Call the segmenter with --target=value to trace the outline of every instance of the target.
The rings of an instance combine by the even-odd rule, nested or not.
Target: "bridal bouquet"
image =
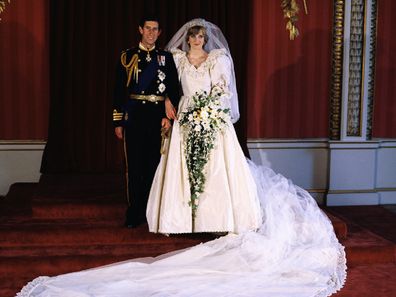
[[[227,123],[230,111],[228,108],[222,108],[220,101],[220,97],[225,93],[221,87],[216,85],[214,86],[209,95],[206,91],[200,92],[196,92],[192,98],[193,103],[186,111],[181,113],[179,120],[179,124],[183,128],[184,140],[184,147],[187,166],[189,174],[191,197],[189,204],[192,209],[193,223],[199,204],[199,195],[204,191],[205,179],[204,168],[208,161],[210,153],[214,146],[216,138],[219,132],[222,132]]]

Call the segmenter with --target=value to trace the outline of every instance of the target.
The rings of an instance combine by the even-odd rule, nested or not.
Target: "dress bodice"
[[[177,69],[180,83],[181,83],[183,93],[183,97],[178,108],[183,110],[190,98],[197,92],[205,91],[209,93],[214,85],[220,85],[226,93],[223,100],[228,101],[230,94],[228,90],[231,76],[231,66],[230,61],[224,49],[215,49],[210,52],[206,60],[197,67],[190,63],[187,57],[187,53],[178,49],[173,49],[172,51]],[[227,102],[223,102],[227,105]]]
[[[191,96],[195,94],[195,92],[204,91],[210,92],[213,85],[221,85],[227,92],[230,81],[231,67],[229,58],[228,58],[224,49],[215,49],[210,52],[206,60],[197,67],[190,63],[187,57],[187,53],[178,49],[172,50],[178,73],[179,79],[181,83],[184,96]]]

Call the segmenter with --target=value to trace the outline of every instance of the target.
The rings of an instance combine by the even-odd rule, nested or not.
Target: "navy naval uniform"
[[[160,159],[161,139],[161,119],[166,118],[164,100],[167,96],[174,106],[178,107],[179,95],[179,87],[177,71],[172,55],[164,50],[158,49],[146,50],[140,44],[139,47],[129,49],[121,53],[120,61],[117,67],[113,109],[113,122],[115,127],[122,126],[124,130],[124,137],[127,171],[128,189],[127,193],[128,205],[125,225],[134,227],[146,221],[146,207],[153,178]]]

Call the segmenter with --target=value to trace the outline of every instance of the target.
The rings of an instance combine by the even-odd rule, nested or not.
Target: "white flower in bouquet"
[[[208,108],[203,108],[200,114],[201,119],[204,120],[208,119],[209,115],[207,109]]]
[[[199,196],[204,190],[206,178],[204,170],[209,158],[211,150],[214,148],[215,142],[218,136],[223,130],[229,121],[230,111],[228,108],[222,108],[220,97],[226,94],[220,85],[214,86],[209,95],[206,91],[196,93],[192,98],[193,104],[187,108],[187,111],[181,113],[179,119],[179,123],[184,132],[184,150],[186,157],[186,161],[189,174],[190,189],[191,197],[189,203],[192,209],[192,215],[193,223],[199,204]]]

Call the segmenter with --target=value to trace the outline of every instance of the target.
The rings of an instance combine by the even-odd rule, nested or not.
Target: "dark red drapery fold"
[[[121,50],[136,45],[139,39],[138,22],[144,12],[154,12],[159,15],[163,28],[158,45],[164,45],[182,24],[193,18],[202,17],[218,25],[223,31],[229,43],[234,59],[241,105],[242,115],[245,109],[244,94],[246,80],[245,73],[248,38],[248,27],[250,6],[249,1],[225,0],[209,0],[187,1],[183,0],[165,1],[148,0],[144,1],[72,0],[50,1],[50,57],[51,97],[48,141],[42,163],[42,173],[65,172],[93,172],[118,171],[122,166],[122,146],[115,138],[112,125],[112,92],[114,80],[114,70]],[[246,120],[243,116],[236,128],[243,133]]]
[[[329,0],[317,1],[308,1],[309,15],[305,15],[303,8],[301,7],[297,24],[301,34],[293,41],[289,40],[288,33],[285,29],[286,22],[280,7],[280,1],[269,1],[253,0],[253,15],[251,19],[249,61],[248,65],[249,73],[247,98],[249,119],[247,127],[247,134],[249,138],[307,138],[328,137],[330,79],[331,75],[331,55],[332,9],[333,1]],[[301,5],[302,1],[297,1]]]
[[[0,140],[43,140],[47,139],[49,94],[48,30],[49,26],[48,0],[26,0],[6,2],[5,11],[1,15],[0,30]]]
[[[396,31],[394,17],[394,13],[396,9],[396,2],[393,0],[378,0],[377,33],[376,65],[375,88],[373,126],[373,137],[384,138],[396,138],[396,59],[395,55],[396,49],[396,39],[394,38]]]

